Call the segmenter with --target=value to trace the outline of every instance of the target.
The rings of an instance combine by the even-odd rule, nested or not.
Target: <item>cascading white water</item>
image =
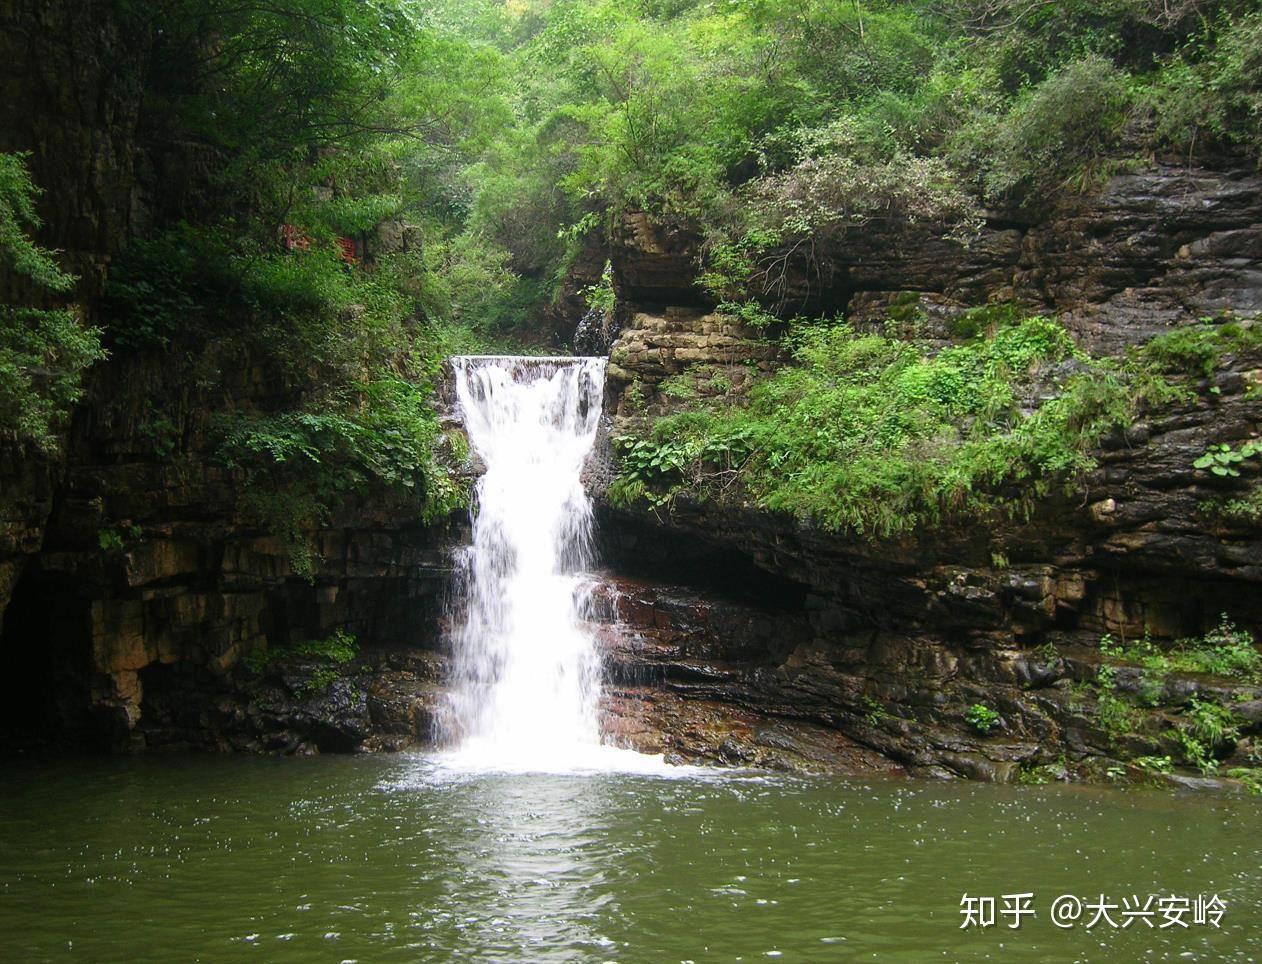
[[[584,623],[587,596],[583,573],[591,564],[592,507],[581,483],[583,465],[592,448],[601,412],[605,358],[528,358],[487,356],[455,358],[453,364],[459,407],[472,448],[486,465],[477,485],[473,543],[464,556],[463,608],[453,632],[454,672],[445,729],[460,762],[468,765],[523,770],[560,770],[610,766],[608,758],[640,755],[601,746],[597,713],[600,694],[600,666],[592,633]]]

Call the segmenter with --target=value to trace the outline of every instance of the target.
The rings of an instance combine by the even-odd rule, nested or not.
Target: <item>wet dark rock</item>
[[[589,308],[582,316],[575,331],[573,339],[574,351],[576,355],[598,356],[607,355],[612,343],[617,336],[619,329],[615,314],[598,308]]]

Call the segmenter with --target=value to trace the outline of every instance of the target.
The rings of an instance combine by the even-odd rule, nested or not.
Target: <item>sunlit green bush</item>
[[[1139,403],[1169,397],[1170,388],[1146,373],[1084,358],[1057,322],[1039,316],[997,326],[964,343],[939,351],[838,325],[805,328],[796,333],[795,363],[762,382],[751,392],[748,408],[704,407],[657,420],[647,438],[614,440],[622,455],[621,474],[610,492],[614,501],[663,500],[684,489],[717,498],[738,497],[806,519],[821,527],[880,537],[907,532],[952,518],[1023,511],[1057,484],[1069,484],[1094,465],[1089,447],[1109,430],[1128,423]],[[1027,396],[1035,382],[1054,395],[1030,411]]]

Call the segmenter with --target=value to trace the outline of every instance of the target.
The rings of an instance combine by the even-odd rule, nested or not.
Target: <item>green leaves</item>
[[[7,289],[11,298],[0,305],[0,439],[29,443],[47,454],[58,450],[58,433],[73,405],[82,395],[82,372],[106,355],[100,343],[100,330],[85,326],[73,309],[43,307],[50,295],[67,294],[77,280],[58,266],[53,253],[36,244],[27,234],[41,225],[34,206],[38,191],[25,167],[25,155],[0,154],[0,273],[25,279],[30,290],[23,292],[21,282],[11,281]]]
[[[607,315],[613,312],[616,301],[616,295],[613,285],[612,263],[607,259],[599,283],[585,287],[582,293],[585,301],[590,308],[599,310]]]
[[[448,467],[438,463],[433,454],[440,433],[436,415],[430,404],[427,387],[395,376],[383,374],[350,390],[328,396],[308,409],[265,415],[235,414],[219,418],[218,458],[226,467],[241,471],[245,482],[245,508],[262,524],[285,540],[295,572],[312,577],[316,560],[310,535],[351,495],[379,494],[412,503],[419,518],[428,520],[440,517],[464,502],[465,494],[453,480]]]
[[[1000,723],[1001,718],[998,712],[983,704],[976,703],[969,706],[965,713],[965,721],[977,732],[982,735],[986,735]]]
[[[1137,376],[1079,356],[1063,327],[1044,317],[1018,319],[998,315],[989,334],[941,350],[836,325],[802,327],[793,332],[795,362],[754,386],[746,407],[697,400],[694,410],[656,421],[648,439],[615,439],[622,478],[635,484],[619,494],[655,499],[686,486],[715,498],[737,494],[767,508],[789,512],[822,527],[874,537],[910,532],[949,517],[980,517],[992,512],[1017,512],[1059,480],[1067,483],[1093,465],[1088,446],[1114,426],[1128,423],[1143,393]],[[1051,367],[1073,358],[1077,370],[1056,379],[1056,396],[1026,412],[1020,403]]]
[[[42,223],[35,210],[35,201],[40,192],[32,181],[26,167],[27,154],[0,154],[0,257],[10,270],[31,280],[36,286],[55,292],[63,293],[69,291],[76,279],[58,266],[52,253],[39,246],[26,233],[38,228]]]
[[[1236,449],[1227,443],[1220,443],[1212,446],[1200,457],[1192,463],[1194,468],[1206,470],[1219,477],[1237,477],[1241,475],[1239,464],[1262,453],[1262,442],[1251,441]]]
[[[358,643],[354,635],[343,629],[339,629],[325,639],[311,639],[272,649],[257,649],[249,654],[244,662],[251,671],[260,675],[279,665],[303,662],[307,663],[324,664],[321,669],[327,670],[352,662],[358,655]],[[332,678],[325,675],[319,689],[325,689]]]

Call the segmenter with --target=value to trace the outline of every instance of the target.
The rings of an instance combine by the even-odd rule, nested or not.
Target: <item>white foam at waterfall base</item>
[[[599,725],[600,663],[593,636],[584,620],[587,596],[583,574],[591,565],[592,506],[581,482],[582,468],[592,448],[601,413],[605,363],[603,358],[547,359],[490,356],[455,358],[453,364],[459,407],[472,448],[486,466],[477,485],[472,547],[464,554],[463,593],[452,639],[453,677],[443,729],[454,749],[443,757],[442,765],[475,770],[527,772],[625,771],[650,772],[668,769],[661,758],[601,744]]]

